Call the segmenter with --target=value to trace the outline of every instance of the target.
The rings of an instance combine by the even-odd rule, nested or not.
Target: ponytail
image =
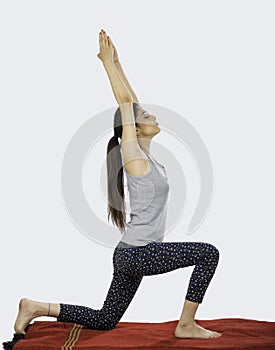
[[[115,225],[123,231],[125,230],[126,220],[125,206],[124,187],[124,173],[123,168],[122,159],[118,137],[114,136],[109,140],[107,148],[107,168],[108,206],[107,210],[108,212],[108,222],[110,217],[110,215],[114,225]]]
[[[111,215],[112,223],[120,229],[120,231],[124,232],[126,228],[125,196],[124,193],[124,175],[122,158],[119,140],[117,139],[122,137],[122,127],[121,112],[119,106],[115,112],[114,121],[114,134],[108,143],[107,148],[107,180],[108,202],[107,212],[108,214],[108,222]],[[138,104],[133,101],[133,108],[135,120],[137,115]]]

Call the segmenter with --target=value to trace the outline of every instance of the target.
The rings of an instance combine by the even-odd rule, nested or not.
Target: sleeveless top
[[[143,246],[155,241],[163,241],[166,223],[168,198],[169,192],[169,183],[165,168],[165,167],[158,162],[152,157],[143,152],[150,162],[150,171],[146,175],[138,176],[133,176],[128,173],[123,165],[127,180],[130,202],[131,211],[130,215],[131,221],[126,224],[125,232],[118,246],[122,247]]]

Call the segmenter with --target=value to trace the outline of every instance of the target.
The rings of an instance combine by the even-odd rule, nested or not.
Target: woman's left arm
[[[121,77],[121,78],[126,86],[132,97],[134,102],[138,103],[139,102],[138,99],[126,77],[119,61],[119,60],[115,62],[115,66],[119,73]]]
[[[137,97],[130,84],[126,77],[122,67],[120,63],[116,48],[112,41],[110,37],[108,35],[107,39],[108,38],[110,43],[113,47],[114,53],[114,61],[113,59],[116,68],[119,74],[121,79],[127,88],[132,97],[133,102],[139,103],[137,102],[139,102]],[[100,53],[96,56],[101,59],[102,59]]]

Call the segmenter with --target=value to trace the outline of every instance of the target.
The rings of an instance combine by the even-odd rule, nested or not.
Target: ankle
[[[185,328],[190,327],[195,325],[195,321],[194,319],[191,319],[187,320],[180,320],[178,323],[177,327],[180,328]]]
[[[33,305],[33,312],[35,317],[47,316],[48,313],[49,303],[39,302],[35,302],[34,300]]]

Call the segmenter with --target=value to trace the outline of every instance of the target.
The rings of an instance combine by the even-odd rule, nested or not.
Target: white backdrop
[[[71,137],[84,122],[98,113],[116,104],[104,69],[98,58],[98,33],[102,27],[110,34],[118,49],[121,63],[129,80],[141,102],[164,106],[179,113],[188,115],[188,120],[200,134],[206,145],[213,163],[214,177],[214,193],[211,207],[205,220],[196,232],[189,236],[186,231],[198,193],[195,168],[187,152],[183,166],[188,176],[189,198],[185,214],[165,241],[206,241],[218,246],[221,255],[218,267],[196,316],[197,320],[236,317],[275,321],[274,248],[274,145],[274,97],[275,93],[274,50],[274,1],[137,1],[46,1],[1,1],[0,15],[1,55],[1,138],[1,282],[0,317],[1,341],[11,338],[20,297],[43,301],[74,303],[100,309],[105,299],[112,276],[112,250],[86,238],[70,220],[62,201],[60,177],[63,156]],[[161,275],[145,277],[134,299],[121,321],[160,322],[179,319],[193,266]],[[105,201],[100,197],[90,197],[90,203],[97,203],[102,218],[107,222]],[[101,154],[91,153],[98,176],[106,145],[102,143]],[[160,133],[154,140],[170,148],[165,135]]]

